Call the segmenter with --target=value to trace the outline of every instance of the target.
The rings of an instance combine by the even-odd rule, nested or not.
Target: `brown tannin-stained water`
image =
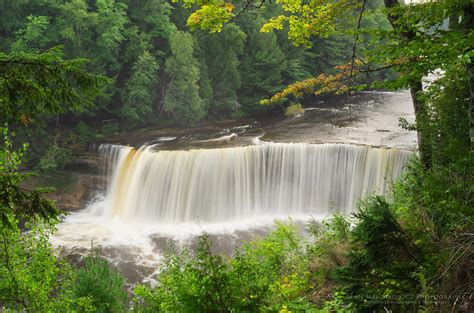
[[[102,254],[118,266],[131,282],[136,282],[152,275],[157,269],[163,254],[171,246],[179,247],[192,245],[197,235],[205,231],[211,235],[217,250],[228,253],[242,240],[268,231],[275,219],[285,220],[289,217],[296,221],[304,221],[310,218],[322,219],[336,212],[350,213],[355,210],[358,199],[372,193],[386,194],[392,181],[397,179],[410,158],[416,141],[416,134],[398,128],[398,117],[414,118],[409,93],[373,93],[348,99],[354,108],[347,110],[324,103],[306,110],[305,115],[291,119],[279,118],[239,125],[230,125],[221,129],[209,127],[204,131],[171,131],[166,134],[150,134],[146,140],[134,142],[133,147],[123,144],[103,144],[97,149],[104,161],[103,166],[106,183],[82,211],[70,214],[58,227],[58,231],[51,240],[67,254],[85,254],[90,247],[91,240],[101,248]]]

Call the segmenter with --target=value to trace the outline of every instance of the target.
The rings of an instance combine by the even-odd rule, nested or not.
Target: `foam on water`
[[[350,212],[354,210],[358,199],[372,192],[386,193],[390,182],[398,177],[412,153],[404,150],[340,144],[326,144],[266,143],[256,139],[257,145],[232,148],[184,150],[180,151],[156,151],[150,145],[138,149],[116,145],[102,145],[99,150],[103,157],[107,185],[103,195],[94,201],[84,210],[70,215],[60,224],[52,240],[55,245],[71,248],[89,249],[93,239],[95,245],[128,250],[136,263],[146,266],[156,265],[161,258],[154,237],[159,236],[182,242],[203,232],[214,234],[231,234],[236,231],[262,228],[272,224],[275,219],[285,220],[289,217],[295,220],[321,219],[335,212]]]

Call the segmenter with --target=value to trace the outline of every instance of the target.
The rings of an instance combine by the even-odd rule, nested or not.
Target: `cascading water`
[[[91,242],[132,281],[153,276],[153,272],[160,268],[162,257],[170,247],[194,247],[198,236],[204,231],[209,234],[216,251],[229,254],[244,241],[263,235],[272,229],[275,219],[286,220],[289,216],[298,224],[313,217],[317,220],[329,217],[335,211],[350,212],[354,210],[358,199],[372,192],[386,193],[392,180],[396,179],[412,153],[406,150],[369,147],[377,145],[414,149],[416,145],[416,134],[398,128],[398,117],[403,116],[410,120],[414,119],[410,93],[385,94],[381,105],[373,106],[349,119],[339,112],[337,119],[331,109],[320,108],[307,111],[303,118],[244,125],[222,130],[222,122],[204,129],[182,130],[166,129],[154,131],[142,138],[131,136],[129,140],[147,140],[156,145],[135,149],[126,146],[104,145],[99,149],[104,158],[106,187],[84,210],[70,213],[59,225],[50,242],[72,255],[86,255],[90,253]],[[297,141],[306,143],[272,143],[255,140],[261,133],[280,141]],[[309,142],[344,142],[369,145],[313,144]],[[234,148],[215,148],[234,145]],[[188,150],[176,151],[180,146]],[[338,123],[327,123],[331,118]]]
[[[334,211],[353,211],[359,198],[372,192],[385,193],[389,182],[397,178],[412,153],[404,150],[340,144],[320,144],[273,143],[245,147],[180,151],[155,151],[150,147],[145,146],[137,150],[126,146],[102,145],[99,150],[105,157],[109,179],[105,200],[95,213],[105,218],[118,218],[125,221],[143,221],[161,224],[231,222],[262,217],[306,215],[322,216]]]

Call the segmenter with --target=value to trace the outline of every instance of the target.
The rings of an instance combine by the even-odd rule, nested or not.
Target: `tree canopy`
[[[406,5],[400,3],[396,0],[384,0],[383,5],[378,1],[352,1],[348,0],[328,1],[284,1],[277,2],[281,9],[280,14],[268,18],[259,31],[266,33],[272,30],[281,30],[288,26],[288,36],[295,45],[311,46],[316,38],[323,38],[340,33],[345,33],[353,38],[351,59],[346,63],[336,65],[333,73],[322,73],[318,76],[290,84],[269,98],[261,100],[261,104],[272,104],[297,98],[309,93],[318,95],[324,93],[345,93],[366,88],[410,88],[414,105],[417,125],[412,127],[418,131],[420,157],[427,168],[432,164],[430,137],[424,129],[430,105],[422,95],[423,78],[444,71],[458,70],[463,66],[471,91],[470,99],[472,112],[474,107],[472,67],[474,54],[473,5],[472,1],[466,0],[423,1]],[[251,6],[261,7],[268,4],[264,1],[247,1],[240,7],[222,0],[211,2],[185,1],[184,6],[194,4],[202,7],[189,16],[188,25],[192,28],[200,27],[211,31],[220,31],[222,24],[229,22]],[[382,81],[374,80],[368,84],[360,80],[360,76],[367,76],[384,69],[391,69],[398,74],[391,79]],[[224,8],[229,12],[225,15],[216,14]],[[380,27],[387,20],[392,27]],[[366,36],[372,39],[368,42],[363,41]],[[474,128],[471,117],[471,134]]]
[[[14,53],[10,54],[0,53],[0,118],[2,123],[22,122],[24,124],[28,124],[40,115],[45,113],[56,114],[62,113],[68,110],[78,110],[91,105],[107,81],[105,77],[96,76],[84,70],[85,59],[79,59],[66,61],[62,59],[62,53],[60,48],[55,48],[41,54],[21,53]]]
[[[41,312],[122,312],[128,309],[139,312],[253,311],[384,312],[392,311],[473,312],[472,289],[474,278],[473,168],[474,76],[474,5],[471,0],[422,1],[405,5],[396,0],[291,0],[267,1],[183,0],[180,4],[158,0],[53,0],[9,1],[0,1],[0,132],[0,303],[3,310]],[[34,163],[22,164],[27,151],[42,150],[37,164],[40,170],[55,169],[71,155],[68,144],[87,143],[100,135],[171,120],[187,126],[205,119],[252,114],[269,108],[260,104],[290,104],[287,115],[299,115],[303,105],[293,102],[308,94],[349,93],[366,88],[410,88],[417,122],[400,121],[404,128],[418,131],[419,158],[414,157],[387,198],[376,194],[360,201],[356,212],[348,216],[336,214],[324,221],[308,221],[304,238],[294,223],[277,223],[274,232],[245,243],[229,257],[213,253],[211,239],[204,234],[193,251],[185,249],[166,256],[156,276],[157,285],[139,284],[132,292],[133,304],[130,308],[123,277],[94,252],[80,264],[71,265],[48,241],[63,213],[45,195],[50,188],[28,188],[24,184]],[[58,130],[61,117],[73,135],[65,139]],[[433,73],[437,78],[427,85],[422,78]],[[27,137],[31,144],[22,144]]]

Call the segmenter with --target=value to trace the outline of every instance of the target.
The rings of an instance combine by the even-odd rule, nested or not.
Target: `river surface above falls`
[[[416,146],[416,133],[401,129],[397,124],[400,116],[412,122],[414,118],[410,94],[406,92],[370,92],[346,98],[327,99],[307,108],[304,115],[289,119],[274,116],[258,120],[249,119],[203,123],[193,128],[163,127],[146,131],[136,131],[121,135],[95,147],[104,157],[103,168],[106,186],[97,186],[98,192],[92,196],[89,205],[79,212],[72,213],[60,224],[52,242],[69,255],[85,255],[90,248],[92,240],[101,250],[101,254],[117,265],[131,283],[152,276],[166,250],[172,247],[193,246],[197,235],[205,231],[210,233],[217,251],[228,253],[243,240],[265,233],[276,218],[281,219],[292,216],[294,220],[321,219],[335,212],[348,212],[353,211],[358,198],[372,192],[384,193],[389,183],[399,175],[402,167],[408,162],[410,153]]]
[[[342,143],[389,147],[395,147],[403,149],[412,150],[416,149],[416,133],[399,128],[399,118],[404,118],[409,122],[414,122],[414,113],[410,93],[405,92],[362,92],[350,97],[337,96],[320,100],[308,107],[303,115],[294,118],[272,115],[255,119],[228,120],[203,122],[195,127],[162,127],[154,129],[133,131],[110,138],[105,143],[111,143],[138,147],[144,144],[153,145],[162,150],[177,150],[197,148],[212,148],[251,145],[255,143],[255,138],[265,141],[284,142],[325,143]]]

